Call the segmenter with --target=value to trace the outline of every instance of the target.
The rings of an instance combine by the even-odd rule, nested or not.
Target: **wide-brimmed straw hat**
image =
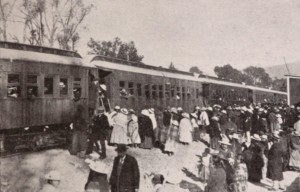
[[[292,135],[296,136],[300,136],[300,132],[296,131],[294,131],[293,133],[292,131]]]
[[[128,115],[128,110],[126,108],[122,108],[120,111],[122,112],[120,113],[124,113],[122,114]]]
[[[251,139],[259,141],[261,141],[261,139],[259,135],[257,134],[253,134],[253,136],[251,136]]]
[[[132,114],[135,114],[135,111],[133,109],[129,109],[128,112]]]
[[[182,111],[183,110],[182,107],[178,107],[177,110],[178,111]]]
[[[191,116],[195,118],[197,118],[197,115],[194,113],[190,113]]]
[[[173,125],[178,126],[179,126],[179,125],[178,121],[174,120],[172,122]]]
[[[60,172],[56,171],[57,170],[54,170],[50,171],[47,175],[46,173],[45,177],[47,180],[51,180],[60,181],[61,180],[61,176]]]
[[[212,107],[208,107],[207,110],[209,111],[213,111]]]
[[[226,110],[222,110],[221,113],[227,114],[227,111]]]
[[[115,106],[114,109],[116,110],[120,110],[120,106]]]
[[[145,109],[144,108],[141,112],[142,115],[149,116],[149,111]]]
[[[182,112],[182,117],[186,118],[190,118],[188,113],[184,112],[183,114]]]
[[[223,138],[221,141],[217,141],[221,144],[228,145],[232,145],[231,144],[228,139]]]

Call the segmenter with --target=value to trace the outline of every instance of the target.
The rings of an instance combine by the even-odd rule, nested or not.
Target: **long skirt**
[[[169,126],[164,126],[164,125],[160,128],[159,133],[159,142],[162,143],[166,143],[168,131],[169,130]]]
[[[176,152],[177,150],[177,142],[174,140],[170,139],[169,138],[166,142],[164,150],[166,152]]]
[[[152,137],[145,136],[145,138],[143,142],[141,143],[140,148],[147,149],[152,149],[153,147]]]
[[[129,133],[129,143],[132,144],[139,144],[141,143],[141,139],[138,132],[138,129],[133,129],[135,130],[130,130]]]
[[[110,143],[115,144],[127,144],[129,143],[129,139],[127,135],[127,128],[117,125],[115,125],[114,124],[113,129],[111,134]]]
[[[74,131],[72,135],[72,141],[71,145],[70,152],[72,155],[77,155],[77,153],[84,151],[86,151],[87,147],[87,139],[88,137],[86,133],[81,131]]]
[[[199,177],[202,181],[207,182],[209,177],[210,169],[208,166],[201,165],[201,167],[199,171]]]
[[[200,141],[200,132],[199,127],[194,127],[193,134],[193,141]]]
[[[219,138],[220,137],[211,137],[210,142],[210,148],[214,149],[218,149],[219,147],[219,142],[218,144]]]
[[[300,168],[300,151],[296,150],[292,150],[290,154],[289,166],[296,167]]]

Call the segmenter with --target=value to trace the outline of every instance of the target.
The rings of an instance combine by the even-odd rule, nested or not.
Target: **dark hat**
[[[127,151],[128,147],[126,145],[122,144],[118,144],[116,149],[114,150],[118,152],[123,152]]]

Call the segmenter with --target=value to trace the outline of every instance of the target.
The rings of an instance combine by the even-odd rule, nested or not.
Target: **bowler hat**
[[[118,144],[116,149],[114,150],[118,152],[123,152],[127,151],[128,147],[124,144]]]

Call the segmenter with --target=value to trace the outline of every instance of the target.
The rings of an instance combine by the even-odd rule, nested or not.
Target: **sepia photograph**
[[[247,0],[98,0],[0,0],[0,192],[271,192],[300,192],[300,0],[275,0],[269,1]]]

